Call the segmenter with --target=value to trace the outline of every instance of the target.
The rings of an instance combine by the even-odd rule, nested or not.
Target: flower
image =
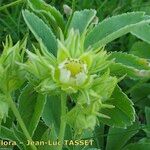
[[[4,48],[2,54],[0,56],[0,82],[1,80],[0,88],[0,93],[7,94],[5,93],[11,92],[19,87],[23,82],[24,81],[23,76],[23,72],[20,71],[20,67],[17,64],[17,62],[23,63],[24,49],[25,51],[26,41],[25,39],[20,45],[20,42],[19,42],[13,46],[12,40],[10,36],[7,36],[6,38],[6,42],[7,43],[3,44]]]
[[[104,107],[109,108],[115,108],[111,105],[105,104],[105,100],[107,100],[111,95],[114,89],[117,84],[117,78],[109,75],[108,67],[112,61],[107,59],[109,56],[104,49],[104,47],[98,48],[89,47],[88,49],[84,49],[84,44],[85,34],[80,35],[78,31],[71,29],[66,39],[65,40],[62,33],[61,39],[57,39],[58,45],[58,49],[56,57],[46,49],[46,47],[40,41],[40,50],[34,47],[35,53],[31,52],[27,50],[28,56],[29,58],[25,64],[22,64],[23,69],[24,69],[28,72],[27,77],[29,81],[33,84],[38,92],[42,92],[48,94],[60,94],[62,91],[71,96],[73,100],[76,104],[67,115],[67,120],[70,125],[77,129],[81,128],[81,119],[82,121],[82,130],[87,128],[93,129],[97,122],[97,117],[110,118],[104,114],[100,113],[100,109]],[[68,117],[72,115],[74,117]]]
[[[18,42],[17,44],[13,45],[12,40],[10,36],[8,36],[7,35],[5,44],[3,43],[4,48],[1,55],[0,56],[0,94],[0,124],[3,119],[5,121],[8,114],[9,105],[8,104],[7,100],[6,95],[13,93],[12,92],[20,87],[24,81],[24,77],[23,79],[24,74],[21,70],[20,72],[20,66],[16,62],[23,63],[24,49],[25,51],[26,41],[25,39],[22,43]]]
[[[62,62],[58,67],[60,72],[60,76],[59,78],[60,82],[65,84],[79,86],[81,85],[86,81],[87,77],[87,64],[86,64],[79,59],[76,59],[68,58]]]
[[[35,83],[35,79],[34,82],[31,77],[31,76],[36,78],[37,83],[41,83],[35,88],[38,90],[48,93],[53,93],[52,91],[62,90],[69,94],[78,92],[90,87],[92,81],[97,75],[100,71],[105,69],[106,68],[110,65],[111,61],[108,61],[107,59],[109,55],[107,55],[103,48],[99,49],[95,49],[91,48],[84,50],[84,41],[85,35],[80,36],[79,32],[72,29],[69,34],[66,40],[63,39],[59,40],[58,38],[58,48],[57,57],[54,57],[53,54],[46,52],[48,51],[44,46],[41,41],[40,45],[42,49],[38,50],[34,46],[35,54],[27,50],[28,55],[30,59],[26,62],[27,63],[22,65],[28,72],[28,77],[27,77],[30,81]],[[48,82],[52,82],[50,86]],[[47,81],[47,85],[46,83],[45,81]]]

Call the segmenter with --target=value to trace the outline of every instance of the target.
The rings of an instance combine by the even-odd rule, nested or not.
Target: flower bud
[[[72,14],[72,10],[68,5],[64,4],[63,6],[64,12],[67,16],[70,16]]]
[[[6,92],[11,92],[19,87],[23,83],[24,79],[24,74],[20,69],[19,65],[16,63],[22,63],[23,61],[24,51],[26,43],[26,39],[21,45],[20,42],[19,42],[13,46],[12,40],[10,36],[6,37],[6,42],[7,43],[3,44],[4,48],[2,54],[0,56],[0,80],[1,78],[0,90],[5,93]]]

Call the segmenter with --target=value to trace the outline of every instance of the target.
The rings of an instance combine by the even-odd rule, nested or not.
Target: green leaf
[[[16,138],[13,132],[14,131],[3,126],[1,126],[0,135],[1,140],[2,139],[9,140],[16,141]]]
[[[133,89],[131,90],[130,94],[135,105],[139,107],[137,108],[140,108],[140,110],[143,110],[143,112],[146,106],[150,107],[150,83],[143,83],[145,84],[140,83],[136,85],[135,85]]]
[[[41,13],[41,11],[44,15],[44,13],[48,15],[48,16],[51,15],[54,20],[63,31],[64,27],[64,22],[62,14],[54,7],[48,4],[47,4],[42,0],[38,1],[40,0],[28,0],[28,3],[30,7],[33,11]]]
[[[133,104],[129,98],[124,94],[118,86],[117,86],[114,91],[111,98],[107,101],[106,100],[106,104],[109,104],[114,106],[116,107],[111,109],[103,108],[102,107],[101,113],[102,113],[110,117],[110,119],[105,118],[100,118],[100,122],[101,122],[110,126],[116,127],[125,128],[130,125],[135,121],[135,111],[132,105],[134,105]]]
[[[24,121],[31,136],[34,132],[39,122],[41,116],[43,112],[44,107],[46,100],[45,95],[43,95],[36,93],[33,87],[29,84],[23,89],[23,90],[19,98],[19,111],[22,117],[22,118]]]
[[[85,40],[85,46],[87,49],[90,45],[94,45],[94,43],[96,47],[101,46],[103,46],[112,41],[129,32],[136,26],[140,24],[145,24],[149,22],[149,20],[145,21],[143,21],[144,19],[144,13],[142,12],[130,12],[132,13],[127,13],[111,17],[104,20],[97,25],[87,36]]]
[[[18,142],[18,147],[22,150],[26,150],[27,146],[26,144],[27,140],[24,134],[18,130],[16,126],[14,124],[13,129],[13,131],[16,138]]]
[[[150,64],[146,59],[140,58],[131,54],[124,53],[118,52],[114,52],[110,55],[109,59],[114,59],[115,61],[115,63],[112,63],[110,66],[111,73],[119,76],[122,76],[126,74],[130,77],[134,78],[145,77],[150,77]]]
[[[147,128],[145,130],[147,134],[148,137],[150,137],[150,107],[145,107],[145,111],[146,121],[146,126]]]
[[[146,43],[147,42],[137,41],[139,42],[135,42],[132,46],[131,51],[130,49],[130,53],[135,55],[139,57],[145,58],[146,59],[150,59],[150,44]]]
[[[46,97],[44,95],[40,95],[40,93],[37,98],[36,103],[34,107],[34,112],[31,119],[29,128],[29,132],[30,132],[32,136],[34,132],[34,131],[37,126],[43,111],[46,100]]]
[[[27,10],[23,11],[23,16],[26,23],[31,31],[34,35],[38,42],[41,42],[41,39],[44,45],[48,50],[50,52],[55,55],[56,55],[57,51],[57,42],[55,37],[51,30],[39,17],[32,13]]]
[[[121,150],[149,150],[150,148],[150,143],[132,143],[134,144],[129,144],[125,147]]]
[[[36,141],[40,141],[43,134],[48,128],[47,126],[42,119],[39,121],[39,122],[37,127],[34,133],[34,136],[31,138]]]
[[[150,68],[150,63],[145,59],[135,56],[134,55],[120,52],[112,52],[109,58],[110,59],[115,59],[116,64],[117,63],[120,63],[126,66],[132,67],[139,70],[149,70]]]
[[[105,149],[105,140],[103,135],[105,135],[105,125],[101,124],[100,126],[96,126],[95,130],[94,131],[95,141],[97,149],[98,148]]]
[[[41,139],[41,141],[57,141],[57,135],[55,131],[55,129],[53,126],[51,129],[47,129],[43,135]],[[45,145],[41,147],[40,145],[38,148],[40,150],[57,150],[57,146],[55,144],[54,146],[50,145]]]
[[[150,33],[150,25],[146,24],[141,24],[143,25],[139,25],[132,29],[131,33],[137,37],[138,38],[150,44],[150,35],[149,37]]]
[[[53,127],[54,124],[54,126],[57,134],[59,132],[60,120],[60,109],[61,111],[60,102],[60,98],[57,96],[50,96],[48,97],[47,98],[47,102],[44,109],[42,116],[43,119],[46,125],[50,127],[50,128]]]
[[[137,122],[136,121],[133,125],[128,127],[127,129],[115,128],[110,127],[109,130],[107,138],[107,141],[106,150],[113,150],[111,149],[117,150],[121,150],[123,146],[128,142],[126,141],[129,141],[131,137],[133,137],[138,131],[139,126]]]
[[[138,70],[132,67],[126,66],[122,64],[118,63],[112,63],[110,68],[112,76],[113,75],[118,76],[122,76],[126,75],[134,79],[149,78],[150,76],[150,71],[148,70]]]
[[[74,28],[75,30],[78,29],[80,33],[82,33],[86,30],[88,26],[94,18],[96,14],[96,11],[91,9],[90,10],[84,9],[86,10],[78,11],[74,12],[69,28],[69,29]]]
[[[99,78],[94,80],[93,83],[92,90],[93,88],[95,92],[101,96],[103,101],[104,101],[110,98],[112,94],[112,93],[114,90],[116,86],[118,81],[116,77],[112,77],[109,75],[109,71],[104,74],[100,76],[102,77]]]
[[[89,148],[86,150],[99,150],[101,149],[95,148]],[[84,147],[83,150],[85,149]]]
[[[17,142],[17,146],[21,149],[22,149],[22,147],[19,142],[18,139],[15,134],[14,131],[3,126],[1,126],[0,129],[0,138],[4,140],[13,141]]]

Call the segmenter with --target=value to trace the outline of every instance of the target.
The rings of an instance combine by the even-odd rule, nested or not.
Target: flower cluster
[[[23,63],[24,51],[25,53],[26,40],[25,40],[21,43],[19,42],[13,46],[12,40],[10,36],[7,37],[6,36],[6,41],[4,45],[3,43],[4,48],[2,53],[0,56],[0,94],[0,120],[5,119],[8,113],[8,108],[9,108],[8,104],[6,100],[7,93],[10,93],[17,89],[21,86],[24,81],[23,74],[24,74],[20,69],[19,65],[16,62]]]
[[[29,58],[25,64],[22,64],[23,69],[24,69],[28,72],[27,75],[28,80],[34,85],[36,90],[40,92],[51,94],[59,94],[62,92],[64,92],[70,96],[76,98],[72,98],[76,105],[72,109],[67,115],[68,123],[72,126],[77,129],[86,129],[90,128],[93,129],[97,122],[97,116],[101,117],[110,118],[104,114],[100,113],[101,107],[114,108],[114,106],[105,104],[105,100],[107,100],[111,95],[117,83],[117,77],[110,77],[108,67],[111,64],[112,60],[106,59],[110,56],[105,52],[103,47],[94,49],[95,48],[89,47],[88,49],[84,49],[84,44],[85,34],[80,35],[79,32],[71,29],[68,36],[65,40],[62,34],[61,39],[57,39],[58,45],[57,57],[50,53],[48,51],[40,41],[40,50],[34,47],[35,53],[27,51]],[[68,117],[72,115],[75,117]],[[82,128],[80,127],[82,123]]]

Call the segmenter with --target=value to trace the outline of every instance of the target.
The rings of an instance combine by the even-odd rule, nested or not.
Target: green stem
[[[13,2],[0,7],[0,11],[12,6],[16,5],[20,3],[24,2],[24,0],[18,0]]]
[[[23,132],[27,139],[27,140],[32,141],[32,139],[24,123],[18,110],[16,107],[16,106],[11,97],[8,93],[7,95],[7,100],[16,118]],[[37,150],[37,148],[33,145],[31,145],[31,149],[33,150]]]
[[[66,122],[65,116],[66,114],[66,102],[67,98],[66,94],[61,94],[61,121],[59,135],[58,139],[60,143],[59,147],[58,145],[58,150],[62,150],[64,137],[65,136]]]

